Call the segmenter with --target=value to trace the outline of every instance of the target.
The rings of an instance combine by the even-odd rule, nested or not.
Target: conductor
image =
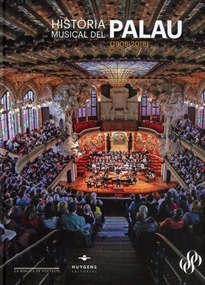
[[[118,172],[116,175],[116,187],[121,187],[121,180],[120,175]]]

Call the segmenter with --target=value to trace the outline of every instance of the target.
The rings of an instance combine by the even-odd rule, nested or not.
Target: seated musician
[[[101,187],[104,187],[105,181],[105,177],[101,174],[100,173],[99,180]]]
[[[94,177],[93,182],[94,187],[97,188],[99,179],[96,177]]]
[[[128,175],[129,185],[132,185],[133,183],[133,176],[130,174]]]
[[[87,187],[90,188],[91,188],[93,184],[91,178],[89,177],[87,182],[85,183],[87,183]]]
[[[149,180],[154,180],[156,178],[156,174],[155,174],[154,170],[152,170],[150,171]]]
[[[136,186],[137,179],[136,175],[133,175],[133,182]]]

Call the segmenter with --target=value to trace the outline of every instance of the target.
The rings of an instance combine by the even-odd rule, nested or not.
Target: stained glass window
[[[9,91],[7,91],[2,97],[0,101],[0,103],[4,106],[4,110],[0,117],[1,121],[1,125],[2,131],[3,140],[7,140],[11,138],[14,138],[17,133],[19,132],[20,126],[20,116],[18,112],[18,114],[14,114],[11,109],[12,105],[13,98]]]
[[[25,95],[24,97],[24,101],[25,103],[29,103],[26,108],[25,108],[23,112],[24,124],[24,132],[26,132],[26,129],[29,125],[30,130],[32,130],[36,129],[38,124],[37,119],[37,113],[36,109],[32,106],[32,102],[33,104],[35,100],[35,95],[33,91],[29,90]]]
[[[199,109],[198,124],[200,127],[204,129],[205,127],[205,108],[204,104],[205,100],[205,91],[204,89],[201,95],[201,101],[203,102],[203,106]]]

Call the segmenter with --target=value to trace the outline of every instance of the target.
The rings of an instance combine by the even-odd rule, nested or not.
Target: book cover
[[[197,277],[197,284],[205,284],[204,271],[204,227],[198,225],[182,236],[190,239],[182,241],[178,235],[176,239],[183,247],[174,259],[166,259],[167,252],[160,248],[153,248],[156,235],[143,236],[138,241],[132,231],[134,225],[126,211],[132,201],[129,195],[140,194],[146,206],[153,203],[149,199],[160,200],[159,194],[167,193],[170,188],[174,187],[182,194],[182,188],[189,192],[197,187],[197,200],[201,202],[200,225],[204,223],[204,163],[205,91],[205,35],[204,1],[149,0],[133,1],[84,0],[80,1],[56,0],[0,0],[0,182],[2,203],[1,261],[0,274],[3,284],[17,284],[17,280],[30,273],[25,279],[24,284],[36,284],[47,275],[44,284],[120,284],[169,284],[192,284]],[[41,242],[39,246],[27,251],[10,261],[14,244],[8,240],[8,244],[3,241],[5,219],[12,202],[7,200],[19,198],[18,172],[51,148],[64,157],[56,166],[62,174],[55,176],[51,171],[45,175],[53,190],[58,186],[68,189],[59,196],[62,200],[78,198],[77,192],[82,191],[89,196],[92,192],[99,204],[95,216],[101,215],[93,240],[84,237],[85,247],[71,246],[72,242],[78,244],[78,236],[71,237],[54,235],[57,244]],[[195,184],[190,186],[189,177],[183,175],[183,167],[173,168],[173,163],[169,160],[171,155],[177,155],[185,149],[189,150],[195,173],[190,174]],[[58,134],[48,138],[33,149],[33,145],[39,138],[35,131],[41,135],[48,125],[56,126]],[[18,235],[17,244],[25,251],[29,242],[36,242],[42,238],[34,239],[33,231]],[[26,187],[35,186],[41,192],[43,185],[28,170],[25,181]],[[18,147],[21,138],[36,137],[23,148]],[[34,262],[40,255],[45,256],[45,261],[36,268]],[[45,168],[50,166],[46,165],[46,159],[42,159]],[[73,161],[67,162],[66,155]],[[58,193],[51,193],[51,199]],[[8,153],[13,160],[7,159]],[[27,188],[29,200],[31,194]],[[38,165],[40,170],[47,171]],[[34,173],[40,171],[36,167]],[[17,179],[10,178],[16,175]]]

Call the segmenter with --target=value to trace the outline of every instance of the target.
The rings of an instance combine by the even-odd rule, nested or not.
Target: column
[[[150,101],[150,121],[152,121],[152,119],[153,113],[152,115],[153,111],[152,113],[153,110],[152,109],[153,103],[151,99]]]
[[[97,95],[97,115],[98,121],[101,121],[101,85],[96,85]]]
[[[1,117],[1,112],[0,115],[0,138],[3,138],[2,129],[2,127],[1,120],[2,122]]]
[[[166,135],[165,150],[166,152],[170,152],[169,151],[170,144],[168,134],[169,136],[169,130],[171,121],[171,117],[170,116],[166,116],[166,124],[165,137]]]
[[[20,113],[20,133],[22,133],[23,135],[24,130],[23,119],[23,115],[24,109],[21,108],[19,111]]]
[[[98,101],[101,99],[98,99],[97,105],[98,103],[97,107],[98,115],[98,121],[101,121],[101,101]]]
[[[86,122],[88,122],[88,108],[87,103],[85,107],[86,118]]]
[[[166,139],[165,144],[165,151],[167,154],[170,150],[170,144],[169,137],[168,137],[170,133],[171,118],[172,118],[174,107],[175,109],[175,104],[167,104],[165,107],[164,111],[166,119],[165,127],[164,131]]]
[[[41,125],[42,127],[42,118],[41,111],[42,111],[41,107],[37,108],[36,107],[38,118],[38,127],[39,129]]]
[[[141,121],[141,98],[138,98],[138,121]]]
[[[76,108],[76,123],[77,125],[79,121],[78,118],[79,120],[78,108]]]
[[[159,105],[160,118],[160,122],[162,122],[163,115],[161,106]]]

